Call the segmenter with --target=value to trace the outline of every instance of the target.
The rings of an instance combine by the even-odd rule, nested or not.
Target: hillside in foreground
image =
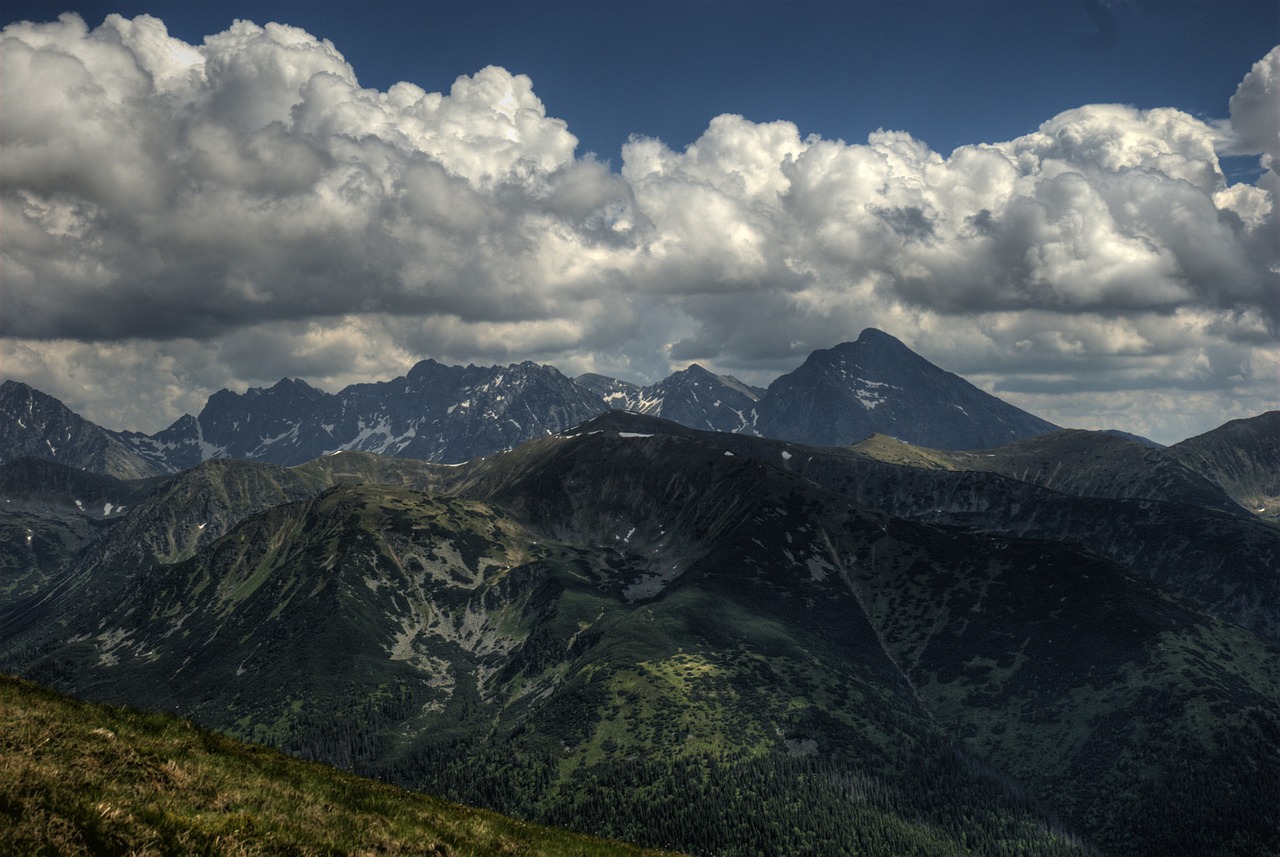
[[[0,854],[243,854],[598,855],[655,855],[660,853],[531,824],[406,791],[209,732],[176,717],[79,702],[23,680],[0,675]]]

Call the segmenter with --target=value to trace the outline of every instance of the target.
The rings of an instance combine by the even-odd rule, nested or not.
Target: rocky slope
[[[976,453],[954,452],[918,447],[879,435],[848,448],[821,448],[751,437],[711,436],[663,421],[633,417],[630,431],[673,434],[717,443],[737,454],[787,469],[854,502],[894,516],[1020,538],[1032,538],[1079,545],[1193,601],[1212,614],[1247,628],[1280,646],[1280,580],[1272,571],[1280,565],[1280,531],[1238,506],[1217,487],[1166,454],[1102,432],[1065,432]]]
[[[115,434],[76,415],[57,399],[20,382],[8,380],[0,384],[0,463],[27,457],[46,459],[80,469],[124,479],[144,478],[165,472],[166,468],[140,456]]]
[[[127,479],[184,470],[211,459],[234,458],[292,465],[339,450],[362,451],[458,464],[564,430],[605,410],[620,409],[666,418],[694,428],[770,436],[819,445],[844,445],[880,431],[911,442],[949,448],[981,448],[1052,431],[1055,427],[989,395],[923,359],[888,334],[869,328],[856,341],[812,354],[802,366],[762,390],[695,364],[645,388],[595,374],[570,380],[553,367],[526,362],[503,367],[447,366],[426,359],[391,381],[352,385],[333,395],[288,377],[268,388],[252,388],[241,395],[225,389],[212,395],[198,416],[187,415],[156,434],[105,431],[75,415],[54,398],[9,381],[0,391],[0,437],[8,446],[4,461],[25,455],[45,458]]]
[[[1280,785],[1280,661],[1254,634],[1220,621],[1111,562],[1069,545],[939,527],[874,512],[814,482],[838,458],[889,471],[895,467],[842,450],[819,451],[740,435],[702,433],[644,416],[611,412],[566,432],[457,469],[346,454],[290,470],[249,463],[233,482],[270,501],[203,540],[182,539],[35,649],[0,645],[28,675],[97,697],[188,711],[210,725],[421,787],[579,829],[703,853],[1038,853],[1089,853],[1088,841],[1113,854],[1263,853],[1280,845],[1271,812]],[[178,492],[170,486],[164,510],[139,505],[122,520],[142,542],[207,514],[218,490]],[[1067,499],[1068,495],[992,473],[960,473],[966,477]],[[900,475],[955,476],[944,469],[907,468]]]
[[[915,444],[950,449],[983,449],[1055,430],[1056,426],[1002,401],[920,357],[887,333],[867,328],[856,341],[813,353],[800,367],[770,384],[758,407],[759,418],[754,428],[759,435],[817,446],[836,446],[854,443],[878,432]]]

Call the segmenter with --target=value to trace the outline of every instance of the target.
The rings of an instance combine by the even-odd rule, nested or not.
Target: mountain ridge
[[[884,485],[888,466],[850,448],[823,450],[745,435],[702,432],[654,417],[614,411],[510,451],[453,468],[353,451],[286,469],[258,462],[212,462],[164,487],[113,540],[167,552],[142,569],[132,557],[116,594],[80,602],[78,613],[33,648],[0,648],[31,677],[106,699],[174,706],[237,734],[539,820],[705,853],[833,853],[875,830],[866,852],[1090,854],[1086,839],[1117,854],[1213,853],[1242,830],[1256,853],[1280,840],[1259,821],[1275,796],[1276,655],[1254,635],[1206,613],[1116,564],[1062,541],[1004,536],[867,509],[850,487]],[[214,520],[204,541],[175,538],[226,498],[253,485],[259,509]],[[953,472],[915,468],[887,498],[932,515],[940,498],[919,477]],[[956,473],[986,485],[1022,486],[1016,502],[1069,496],[992,472]],[[869,463],[851,483],[817,484],[838,460]],[[1189,783],[1182,797],[1159,784]]]
[[[53,458],[78,467],[130,478],[184,470],[209,459],[231,457],[293,465],[339,450],[358,450],[455,464],[508,449],[535,438],[563,431],[605,410],[621,408],[664,417],[701,429],[783,437],[817,445],[854,443],[874,431],[887,431],[908,441],[955,448],[986,447],[1058,428],[1003,402],[925,360],[890,335],[869,327],[853,342],[814,352],[801,366],[761,390],[695,363],[646,388],[590,373],[571,380],[554,367],[526,361],[505,366],[448,366],[426,358],[395,379],[351,385],[332,395],[293,377],[239,394],[225,389],[212,394],[198,416],[185,415],[152,436],[134,431],[109,432],[73,414],[56,400],[13,381],[0,390],[0,439],[9,439],[5,460],[22,454]],[[45,418],[24,423],[24,399],[44,403]],[[70,425],[84,441],[58,452]]]

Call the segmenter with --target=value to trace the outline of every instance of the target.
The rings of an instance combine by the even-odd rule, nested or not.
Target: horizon
[[[1124,430],[1168,444],[1280,406],[1280,176],[1280,2],[1038,2],[583,2],[564,0],[347,4],[288,0],[13,2],[1,9],[0,130],[0,374],[48,392],[97,425],[155,433],[221,389],[242,391],[294,376],[324,390],[397,376],[421,360],[495,366],[530,360],[575,376],[590,372],[648,385],[694,363],[759,387],[869,326],[888,332],[924,358],[1009,403],[1064,427]]]
[[[397,380],[405,377],[418,365],[422,363],[435,363],[439,365],[448,365],[463,368],[502,369],[513,369],[525,363],[535,361],[518,361],[509,363],[479,364],[469,363],[464,367],[459,364],[443,364],[429,357],[425,357],[409,366],[400,374],[390,378],[372,378],[357,382],[335,389],[328,389],[313,383],[303,376],[283,376],[273,382],[236,389],[224,387],[211,392],[205,404],[216,395],[220,393],[231,393],[237,396],[244,396],[252,392],[263,393],[284,384],[301,384],[326,395],[341,395],[348,387],[363,384],[374,384]],[[1069,426],[1058,426],[1058,431],[1096,431],[1131,435],[1138,440],[1154,442],[1163,447],[1173,446],[1181,442],[1215,430],[1235,421],[1252,419],[1273,411],[1267,410],[1252,415],[1226,420],[1201,432],[1170,440],[1159,440],[1128,431],[1118,426],[1106,427],[1098,429],[1081,429]],[[142,431],[132,426],[102,427],[112,431],[123,432],[136,432],[144,435],[153,436],[185,420],[198,418],[202,408],[194,413],[190,412],[185,412],[170,422],[156,429],[149,431]],[[649,384],[639,384],[624,378],[615,378],[611,376],[604,376],[597,373],[583,373],[576,375],[567,374],[553,364],[547,363],[536,363],[541,367],[555,370],[570,380],[575,382],[584,375],[594,375],[616,381],[620,381],[642,389]],[[695,366],[699,366],[703,369],[722,378],[726,377],[740,383],[745,383],[733,376],[715,372],[694,361],[682,369],[675,369],[672,374],[687,371]],[[614,412],[631,413],[651,419],[666,419],[649,415],[644,415],[637,411],[611,408],[595,416]],[[762,385],[750,385],[765,390],[773,381],[784,376],[800,366],[796,366]],[[842,343],[837,343],[824,350],[828,350],[844,345],[851,344],[858,340],[850,340]],[[11,379],[3,379],[2,383],[25,383]],[[52,395],[33,386],[32,388],[46,395]],[[87,418],[72,409],[72,411],[83,418]],[[919,446],[906,441],[901,441],[914,446]],[[883,331],[877,331],[883,334],[893,336]],[[936,367],[945,371],[946,367]],[[1041,416],[1032,412],[1031,416]],[[878,330],[873,327],[866,330]]]

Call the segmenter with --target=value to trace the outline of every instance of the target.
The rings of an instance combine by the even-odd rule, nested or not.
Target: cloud
[[[0,34],[4,119],[0,126],[0,254],[4,369],[113,424],[151,429],[199,405],[208,392],[295,375],[327,388],[401,373],[418,357],[485,362],[531,359],[651,381],[695,359],[759,384],[871,324],[894,332],[926,356],[1067,423],[1119,387],[1172,403],[1176,390],[1218,390],[1242,408],[1273,407],[1280,288],[1276,173],[1267,171],[1257,185],[1227,184],[1217,152],[1255,154],[1270,168],[1278,155],[1280,47],[1258,62],[1229,101],[1230,121],[1214,125],[1176,110],[1093,104],[1062,112],[1020,139],[959,147],[946,158],[904,131],[878,131],[861,144],[806,136],[791,122],[756,123],[730,113],[712,118],[700,138],[680,152],[655,139],[632,138],[617,169],[582,156],[566,122],[548,115],[529,78],[492,66],[458,78],[447,94],[400,82],[384,92],[365,88],[334,44],[287,25],[240,22],[194,46],[173,38],[157,18],[111,16],[95,30],[68,14],[52,24],[12,24]],[[1176,420],[1175,407],[1150,418]]]
[[[1233,151],[1243,154],[1264,154],[1264,166],[1273,170],[1280,159],[1280,45],[1254,64],[1229,101],[1231,128],[1235,135]]]
[[[402,83],[384,93],[364,89],[333,45],[292,27],[238,22],[197,49],[171,38],[157,19],[111,17],[91,33],[72,15],[53,25],[7,27],[4,38],[6,116],[3,215],[19,226],[5,239],[9,307],[0,329],[17,337],[68,336],[85,339],[210,337],[268,319],[321,318],[355,312],[454,315],[471,322],[549,317],[561,312],[546,280],[548,235],[563,238],[566,253],[625,242],[629,206],[625,187],[601,167],[572,157],[577,142],[560,119],[547,118],[528,78],[491,67],[457,81],[447,96]]]

